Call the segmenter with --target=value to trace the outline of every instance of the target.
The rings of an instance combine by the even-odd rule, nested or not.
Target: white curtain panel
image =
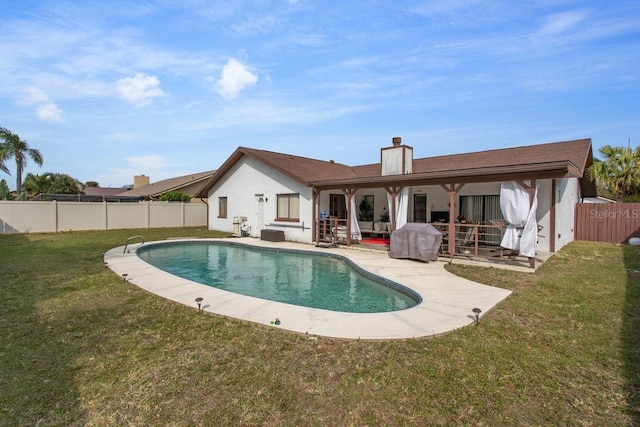
[[[406,186],[401,192],[396,195],[396,211],[395,213],[396,229],[399,229],[407,223],[408,210],[409,194],[409,190]],[[392,204],[392,198],[391,194],[387,193],[389,212],[391,212]]]
[[[537,200],[537,188],[536,188],[532,204],[527,216],[527,220],[520,239],[520,253],[522,256],[535,257],[535,253],[537,244],[537,236],[538,232],[537,227],[537,221],[536,217],[538,201]]]
[[[502,215],[507,222],[507,227],[501,242],[501,246],[508,249],[517,250],[519,247],[519,233],[518,228],[522,229],[525,225],[529,211],[529,196],[526,190],[515,181],[501,183],[500,198]]]
[[[397,196],[398,199],[396,203],[396,229],[403,227],[407,222],[408,210],[409,190],[406,186]]]
[[[362,240],[362,236],[357,219],[355,197],[351,197],[350,208],[350,214],[349,212],[350,219],[350,226],[352,237],[356,235],[358,240]]]
[[[528,191],[516,182],[512,181],[502,183],[500,193],[500,203],[502,214],[508,224],[501,242],[501,246],[508,249],[519,250],[521,255],[531,257],[535,256],[535,250],[537,242],[537,223],[536,219],[537,207],[537,189],[536,189],[533,202],[531,204]]]

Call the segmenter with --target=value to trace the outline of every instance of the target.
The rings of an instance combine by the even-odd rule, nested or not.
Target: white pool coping
[[[303,250],[310,252],[325,252],[342,255],[366,270],[410,288],[422,296],[423,301],[414,308],[386,313],[345,313],[304,307],[240,295],[201,284],[169,274],[142,261],[132,249],[123,254],[124,245],[105,252],[104,261],[111,270],[120,276],[126,273],[126,281],[161,297],[198,309],[195,299],[201,296],[203,311],[298,333],[336,338],[381,340],[414,338],[440,335],[475,323],[473,308],[481,308],[483,315],[511,294],[510,290],[485,285],[461,278],[446,271],[442,261],[426,263],[412,260],[390,258],[387,252],[360,250],[344,248],[318,248],[313,245],[289,242],[270,242],[252,238],[237,238],[232,241],[259,247],[272,247]],[[227,239],[183,239],[202,241],[230,241]],[[279,325],[272,324],[277,317],[281,321]],[[144,243],[150,245],[167,241]]]

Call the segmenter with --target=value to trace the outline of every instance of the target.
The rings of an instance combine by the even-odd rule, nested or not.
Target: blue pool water
[[[137,250],[138,256],[146,262],[168,273],[203,284],[239,294],[296,305],[343,312],[364,313],[390,312],[415,307],[421,300],[420,296],[402,285],[368,273],[341,257],[301,251],[261,248],[236,243],[208,242],[174,242],[143,246]]]

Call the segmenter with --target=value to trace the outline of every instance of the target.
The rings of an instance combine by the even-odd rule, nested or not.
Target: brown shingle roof
[[[253,158],[270,167],[280,172],[305,186],[309,186],[309,183],[314,180],[323,180],[339,178],[353,178],[357,177],[351,167],[330,161],[325,161],[275,152],[244,147],[239,147],[225,162],[201,189],[196,197],[206,197],[208,190],[232,168],[242,157],[247,156]]]
[[[127,189],[122,188],[106,187],[85,187],[83,191],[84,194],[90,196],[109,196],[118,195]]]
[[[578,140],[492,150],[453,155],[414,159],[413,164],[413,173],[408,175],[388,176],[384,177],[380,175],[381,165],[377,164],[359,166],[352,168],[359,178],[346,178],[341,180],[311,181],[312,186],[328,188],[347,184],[365,186],[380,186],[380,182],[420,185],[446,183],[485,182],[519,179],[572,177],[583,178],[587,169],[592,163],[591,139]]]
[[[211,179],[200,189],[199,197],[206,197],[208,190],[231,169],[234,164],[244,156],[250,156],[290,177],[304,185],[324,189],[342,188],[348,185],[362,187],[377,187],[387,185],[421,185],[445,183],[484,182],[520,179],[531,179],[571,177],[583,178],[592,161],[591,139],[583,139],[570,141],[492,150],[454,155],[414,159],[412,174],[392,176],[381,176],[381,163],[350,167],[342,164],[279,153],[242,147],[238,148]]]
[[[195,197],[195,195],[203,184],[212,176],[214,175],[216,171],[207,171],[163,180],[120,193],[120,195],[125,196],[157,197],[166,192],[170,191],[179,190],[184,191],[188,194]]]

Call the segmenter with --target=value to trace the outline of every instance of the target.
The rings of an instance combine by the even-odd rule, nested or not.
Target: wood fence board
[[[575,240],[580,240],[617,243],[627,243],[630,237],[640,237],[640,203],[577,203],[575,211],[575,229],[574,236]]]

